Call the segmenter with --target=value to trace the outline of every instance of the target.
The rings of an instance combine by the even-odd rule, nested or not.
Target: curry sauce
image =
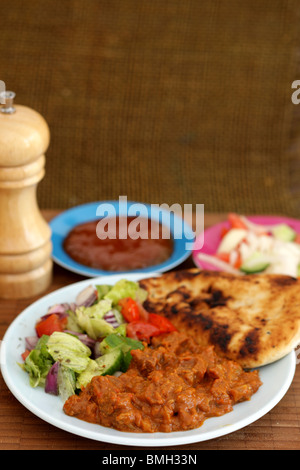
[[[238,363],[217,357],[212,345],[203,349],[194,342],[192,338],[177,332],[153,338],[151,345],[142,350],[132,350],[132,362],[127,372],[119,376],[97,376],[77,395],[71,396],[64,405],[64,412],[68,415],[73,416],[85,421],[127,432],[142,432],[146,433],[182,431],[200,427],[207,418],[220,416],[231,411],[236,403],[249,400],[262,384],[257,371],[244,371]]]

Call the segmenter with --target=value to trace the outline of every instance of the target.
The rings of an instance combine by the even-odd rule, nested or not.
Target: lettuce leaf
[[[103,317],[111,310],[112,306],[111,300],[106,299],[102,299],[97,303],[90,307],[86,307],[82,306],[76,309],[76,316],[77,322],[80,328],[88,334],[92,339],[97,339],[106,336],[114,331],[113,326],[106,322]]]
[[[54,332],[50,337],[47,344],[47,348],[54,361],[58,361],[59,363],[75,372],[79,373],[83,371],[87,366],[89,361],[89,357],[92,353],[91,350],[76,337],[70,334],[61,332]]]
[[[46,377],[48,373],[54,362],[53,359],[49,353],[47,347],[49,336],[43,335],[39,340],[35,348],[30,353],[27,357],[25,361],[21,366],[29,375],[29,382],[32,387],[43,386],[45,385]]]
[[[142,303],[146,300],[147,296],[147,292],[139,286],[138,282],[131,281],[124,279],[119,280],[109,291],[104,297],[104,298],[112,301],[113,306],[116,306],[122,298],[130,297],[133,299]]]

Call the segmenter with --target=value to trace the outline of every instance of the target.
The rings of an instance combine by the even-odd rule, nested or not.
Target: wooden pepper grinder
[[[51,255],[52,249],[50,228],[42,216],[37,203],[36,186],[44,176],[45,154],[50,142],[50,133],[47,123],[39,113],[27,107],[14,104],[15,92],[3,92],[6,105],[0,106],[0,298],[14,299],[27,298],[38,295],[47,289],[52,279],[52,264]]]

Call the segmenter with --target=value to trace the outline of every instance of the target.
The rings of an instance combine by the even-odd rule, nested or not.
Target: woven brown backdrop
[[[298,49],[300,36],[299,20],[300,2],[296,0],[13,0],[1,6],[0,53],[0,77],[17,95],[17,102],[34,108],[43,114],[49,123],[52,139],[47,155],[46,175],[38,190],[39,205],[44,208],[64,208],[90,201],[116,198],[120,195],[127,195],[128,199],[157,203],[204,203],[206,211],[237,211],[251,213],[281,213],[300,216],[299,152],[294,139],[298,127],[295,119],[296,107],[291,100],[291,83],[300,77]]]

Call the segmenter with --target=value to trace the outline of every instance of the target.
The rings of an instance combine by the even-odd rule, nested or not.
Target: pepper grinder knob
[[[41,115],[29,107],[14,104],[15,92],[5,91],[1,95],[5,103],[0,109],[0,298],[8,298],[12,299],[33,297],[45,291],[51,283],[53,265],[51,257],[52,249],[50,228],[43,217],[38,206],[36,193],[38,184],[45,175],[45,154],[50,142],[50,133],[47,123]]]
[[[13,106],[13,102],[16,95],[14,92],[10,91],[0,92],[0,98],[2,98],[3,99],[5,103],[2,107],[1,109],[1,113],[7,114],[11,114],[15,112],[15,107]]]

